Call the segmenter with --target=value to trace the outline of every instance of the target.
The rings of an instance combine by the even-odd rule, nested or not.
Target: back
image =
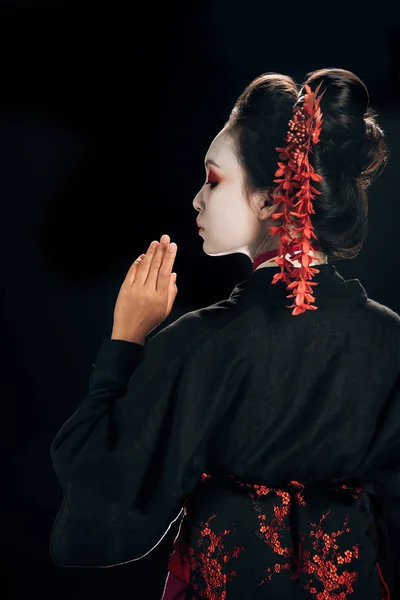
[[[399,388],[400,316],[369,298],[359,280],[344,280],[333,265],[319,265],[315,295],[318,310],[293,318],[284,286],[270,283],[278,268],[266,268],[255,271],[249,280],[238,285],[229,298],[231,313],[225,301],[204,314],[206,320],[219,322],[217,329],[197,351],[196,365],[207,365],[206,385],[211,407],[217,402],[220,412],[209,443],[206,473],[188,501],[169,567],[173,574],[182,576],[182,565],[190,565],[190,593],[184,598],[197,598],[208,589],[231,598],[323,598],[322,593],[331,590],[335,598],[388,599],[387,585],[395,590],[394,549],[391,544],[400,533],[400,496],[399,479],[392,480],[392,470],[400,465],[400,395]],[[388,536],[388,523],[381,520],[382,513],[389,518],[393,536]]]
[[[314,278],[317,310],[294,317],[287,308],[286,286],[270,284],[278,268],[263,268],[236,286],[229,298],[209,307],[187,313],[141,345],[119,340],[103,340],[89,383],[89,393],[59,431],[50,448],[53,466],[64,492],[64,501],[52,528],[50,554],[59,566],[105,567],[141,559],[158,544],[174,520],[180,518],[180,527],[168,565],[170,573],[163,597],[190,600],[203,598],[320,600],[326,597],[356,600],[387,600],[400,597],[400,568],[397,545],[400,534],[400,440],[399,315],[369,299],[358,279],[345,281],[331,264],[322,264]]]
[[[275,268],[261,269],[253,274],[253,279],[242,298],[243,306],[229,326],[224,327],[222,335],[213,336],[203,353],[212,352],[217,356],[215,378],[222,378],[221,364],[227,364],[231,377],[225,415],[213,439],[213,459],[221,469],[275,485],[294,477],[308,483],[323,483],[363,474],[366,466],[364,458],[372,443],[378,420],[384,413],[390,393],[399,375],[400,355],[400,316],[389,309],[369,299],[358,280],[344,281],[333,266],[322,264],[323,276],[317,276],[316,299],[318,310],[305,313],[302,318],[292,316],[291,311],[283,307],[289,303],[282,288],[270,285]]]

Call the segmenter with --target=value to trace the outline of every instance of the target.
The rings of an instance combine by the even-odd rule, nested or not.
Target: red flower
[[[278,168],[275,173],[274,183],[279,184],[275,190],[282,193],[272,195],[276,204],[284,203],[284,212],[276,213],[271,217],[276,220],[283,217],[284,223],[279,227],[270,227],[271,235],[280,235],[280,251],[276,263],[281,266],[281,272],[274,276],[272,283],[276,284],[279,280],[287,284],[287,289],[294,292],[286,297],[295,299],[294,303],[286,308],[293,308],[292,315],[297,315],[309,310],[317,310],[311,286],[318,283],[307,281],[320,270],[310,267],[313,258],[308,255],[311,249],[310,242],[311,237],[317,239],[309,216],[315,213],[312,202],[315,196],[322,193],[310,184],[310,180],[318,182],[322,181],[322,176],[315,172],[313,166],[309,164],[308,156],[311,146],[318,143],[322,122],[322,114],[319,104],[324,92],[318,96],[322,82],[313,93],[306,83],[302,106],[297,106],[289,123],[289,130],[286,137],[287,146],[283,148],[275,147],[279,155]],[[293,267],[292,263],[285,258],[288,253],[291,260],[300,260],[300,268]],[[285,225],[292,225],[293,237],[289,236],[289,230]],[[293,216],[298,220],[298,226],[293,228]],[[298,249],[302,250],[300,255],[293,254]]]

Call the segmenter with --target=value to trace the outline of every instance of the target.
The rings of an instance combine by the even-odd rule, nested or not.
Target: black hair
[[[277,185],[273,183],[279,157],[275,148],[287,146],[285,140],[294,107],[299,104],[305,91],[304,85],[308,84],[313,92],[321,81],[320,93],[325,92],[320,103],[323,120],[319,143],[313,147],[308,159],[316,171],[323,177],[322,181],[312,183],[322,193],[313,200],[315,213],[310,216],[322,252],[326,254],[329,261],[345,258],[353,258],[360,252],[368,231],[368,212],[367,189],[384,168],[390,155],[383,131],[377,123],[377,113],[370,108],[367,87],[355,74],[347,70],[335,68],[325,68],[308,73],[306,81],[299,87],[291,76],[274,73],[266,73],[254,79],[238,97],[225,128],[233,137],[237,158],[243,169],[246,194],[264,193],[268,204],[272,204],[271,193]]]

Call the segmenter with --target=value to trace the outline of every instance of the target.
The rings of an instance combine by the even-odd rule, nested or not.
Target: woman
[[[211,256],[243,252],[253,261],[253,275],[236,286],[228,299],[181,317],[146,342],[143,355],[142,335],[125,338],[119,329],[111,340],[104,340],[90,382],[90,392],[53,441],[51,452],[54,467],[64,492],[64,502],[53,527],[50,552],[55,563],[64,566],[104,567],[139,559],[151,551],[168,530],[171,522],[182,516],[170,561],[163,599],[350,599],[371,600],[400,598],[399,560],[395,544],[400,537],[400,315],[370,299],[358,279],[343,280],[332,261],[355,257],[367,235],[367,189],[386,162],[389,153],[375,114],[368,108],[368,90],[357,76],[343,69],[323,69],[309,74],[300,91],[292,78],[271,72],[254,80],[239,97],[224,128],[213,141],[206,155],[207,180],[194,200],[205,252]],[[146,257],[143,262],[145,272],[153,259]],[[296,299],[287,307],[287,297]]]

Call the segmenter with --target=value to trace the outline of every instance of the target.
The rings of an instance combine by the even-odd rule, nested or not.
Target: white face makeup
[[[265,198],[253,198],[254,202],[250,205],[244,191],[243,171],[234,153],[234,142],[230,135],[224,127],[213,140],[205,157],[206,175],[206,181],[194,199],[192,205],[199,213],[197,220],[200,227],[204,228],[199,234],[203,239],[203,251],[210,256],[219,256],[237,253],[242,253],[246,255],[254,262],[255,257],[266,251],[278,249],[280,245],[280,239],[276,236],[269,235],[269,227],[279,225],[269,217],[281,208],[277,205],[264,205]],[[327,262],[326,256],[319,252],[310,251],[310,255],[314,255],[316,260],[311,265]],[[267,266],[276,266],[275,257],[260,264],[257,269]],[[294,261],[294,266],[300,267],[300,262]],[[288,253],[285,257],[290,261]]]
[[[205,157],[206,171],[206,181],[194,199],[193,204],[194,208],[200,212],[197,218],[200,227],[205,228],[199,233],[204,240],[203,249],[206,254],[212,256],[219,256],[236,253],[246,254],[253,261],[256,255],[260,253],[259,247],[261,238],[265,239],[268,226],[266,219],[277,210],[277,206],[270,207],[266,206],[260,213],[258,217],[247,199],[243,187],[243,173],[234,153],[234,145],[233,140],[224,127],[218,134],[212,142]],[[264,246],[264,251],[279,247],[279,240],[270,240],[274,245],[269,248]],[[277,225],[274,221],[270,225]]]

